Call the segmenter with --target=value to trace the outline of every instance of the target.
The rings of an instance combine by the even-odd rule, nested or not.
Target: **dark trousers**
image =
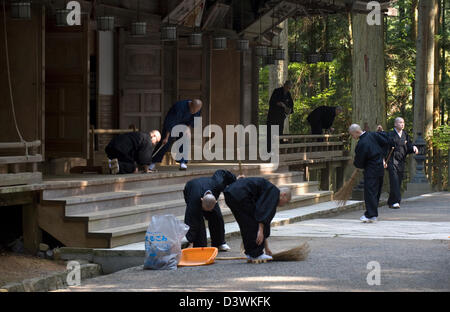
[[[390,189],[388,201],[388,205],[392,205],[396,203],[400,204],[401,200],[401,186],[403,178],[404,168],[404,166],[395,165],[391,163],[391,164],[388,165],[389,179],[390,183]]]
[[[204,218],[208,221],[208,227],[210,234],[212,247],[218,247],[225,243],[225,233],[224,222],[222,214],[219,205],[216,205],[213,210],[209,212],[202,210],[201,206],[199,207],[188,207],[186,210],[184,223],[191,227],[186,235],[186,237],[189,242],[193,243],[193,247],[207,247],[207,237],[205,225]],[[191,213],[190,209],[200,209],[202,212],[202,214],[196,213]]]
[[[270,153],[271,151],[272,134],[271,130],[271,126],[274,125],[278,126],[279,128],[279,134],[280,136],[283,135],[284,129],[284,120],[272,121],[268,120],[267,123],[267,152]]]
[[[155,163],[161,163],[162,160],[164,156],[167,152],[173,143],[182,137],[182,135],[179,137],[174,137],[170,136],[168,141],[166,145],[162,147],[159,151],[158,150],[162,144],[162,140],[156,145],[155,150],[154,148],[155,153],[157,153],[152,156],[152,162]],[[184,163],[188,163],[188,161],[183,158],[180,160],[176,162]],[[181,144],[179,151],[181,153],[183,153],[183,147]]]
[[[242,239],[245,251],[245,254],[255,258],[263,254],[264,252],[265,241],[270,235],[270,225],[264,225],[264,240],[261,245],[257,245],[256,241],[259,225],[254,216],[255,204],[250,201],[241,202],[237,202],[229,193],[224,193],[226,203],[232,212],[239,226]]]
[[[134,160],[131,156],[120,151],[115,148],[113,147],[115,146],[108,145],[105,149],[108,158],[111,159],[117,158],[118,159],[119,167],[119,174],[123,174],[134,173],[136,169],[136,165]]]
[[[366,210],[364,215],[368,218],[374,217],[378,217],[378,206],[383,184],[383,176],[376,177],[366,176],[364,178],[364,198]]]

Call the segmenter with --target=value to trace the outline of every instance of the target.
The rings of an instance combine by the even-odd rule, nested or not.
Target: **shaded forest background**
[[[288,79],[294,81],[294,86],[291,92],[294,100],[294,112],[290,117],[290,133],[301,134],[308,134],[310,129],[305,117],[315,108],[323,105],[344,107],[344,113],[337,118],[334,125],[336,132],[345,132],[352,119],[352,103],[351,99],[352,77],[352,42],[350,17],[346,15],[331,15],[326,17],[316,16],[295,20],[289,19],[289,51],[296,50],[305,54],[313,52],[333,51],[334,59],[331,63],[320,62],[316,64],[298,63],[289,63]],[[414,94],[415,60],[416,54],[417,8],[417,0],[398,0],[393,6],[398,12],[397,16],[385,16],[384,20],[386,79],[386,118],[388,128],[392,128],[396,117],[401,116],[405,118],[407,132],[412,133]],[[450,4],[443,0],[440,3],[440,25],[437,36],[439,50],[441,125],[448,125],[450,107],[448,90],[450,70],[449,66],[450,56],[448,52],[450,33]],[[269,66],[260,67],[259,124],[265,124],[267,116],[268,104],[270,96],[268,88],[269,84]],[[448,131],[448,127],[440,127],[444,130]]]

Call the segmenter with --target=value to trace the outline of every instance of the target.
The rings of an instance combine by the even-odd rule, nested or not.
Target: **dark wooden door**
[[[163,120],[163,55],[160,43],[150,38],[132,38],[127,31],[121,29],[119,35],[118,59],[119,63],[119,124],[120,128],[127,128],[132,124],[136,126],[140,131],[149,131],[153,129],[161,129]]]
[[[45,46],[46,62],[45,66],[46,72],[45,77],[46,81],[45,94],[46,156],[51,157],[78,157],[87,158],[89,153],[88,146],[89,110],[89,42],[88,38],[89,24],[84,19],[81,26],[56,27],[53,20],[48,20],[46,25]]]

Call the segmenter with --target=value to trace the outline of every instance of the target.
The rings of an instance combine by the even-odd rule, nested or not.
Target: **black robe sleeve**
[[[413,146],[414,146],[412,141],[410,139],[409,135],[405,132],[407,144],[406,142],[407,152],[407,154],[411,154],[415,152],[414,151]]]
[[[363,169],[366,167],[367,151],[367,147],[364,143],[364,142],[359,141],[355,149],[354,165],[356,168]]]
[[[275,214],[277,205],[278,205],[280,193],[279,189],[275,185],[271,185],[267,187],[259,197],[255,204],[255,218],[258,223],[264,223],[265,225],[270,224]]]
[[[174,104],[170,109],[166,116],[164,123],[164,129],[165,133],[161,134],[163,137],[168,133],[166,132],[171,132],[172,128],[181,123],[186,112],[186,111],[187,110],[183,109],[183,105],[187,105],[187,101],[182,101]]]
[[[138,165],[150,165],[152,161],[153,146],[150,139],[149,135],[143,134],[142,135],[143,137],[136,154],[136,158],[135,160]]]
[[[214,173],[213,178],[218,186],[219,187],[221,193],[225,188],[225,187],[235,182],[236,181],[236,177],[234,174],[227,170],[218,170]]]

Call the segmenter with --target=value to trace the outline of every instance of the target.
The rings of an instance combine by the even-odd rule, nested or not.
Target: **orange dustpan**
[[[206,265],[214,263],[215,258],[218,253],[218,249],[214,247],[201,247],[197,248],[190,248],[182,249],[181,258],[177,266],[195,266]]]

